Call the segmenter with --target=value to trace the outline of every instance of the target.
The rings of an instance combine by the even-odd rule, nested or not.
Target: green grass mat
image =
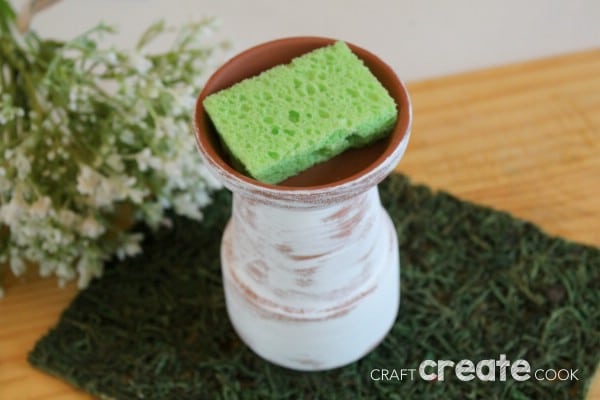
[[[426,187],[413,185],[403,176],[392,176],[380,185],[382,199],[396,225],[400,241],[402,298],[399,317],[390,334],[374,352],[350,366],[321,373],[299,373],[268,364],[253,354],[234,333],[226,315],[219,266],[219,240],[230,210],[230,194],[220,191],[213,206],[207,209],[204,224],[174,218],[174,229],[148,236],[142,256],[110,265],[104,276],[78,295],[64,313],[57,326],[38,342],[28,359],[35,366],[101,398],[130,399],[526,399],[581,399],[600,355],[600,250],[547,236],[532,224],[513,218],[507,214],[465,202],[445,193],[433,193]],[[375,381],[370,378],[372,369],[395,370],[417,368],[422,360],[496,359],[504,353],[508,360],[526,359],[533,369],[578,369],[576,381],[514,381],[509,375],[505,382],[460,381],[447,375],[444,381],[407,380]]]

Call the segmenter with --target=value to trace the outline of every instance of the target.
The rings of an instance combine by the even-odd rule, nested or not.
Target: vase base
[[[284,312],[276,313],[261,306],[231,278],[229,268],[235,267],[223,262],[223,272],[227,309],[230,320],[240,338],[257,354],[268,361],[287,368],[304,371],[318,371],[336,368],[349,364],[363,357],[377,347],[392,327],[398,312],[400,297],[399,257],[396,233],[388,215],[384,212],[384,225],[387,235],[383,235],[386,244],[378,273],[370,286],[356,297],[351,306],[326,316],[312,317],[308,315],[289,315]],[[223,240],[228,241],[228,235],[226,230]]]

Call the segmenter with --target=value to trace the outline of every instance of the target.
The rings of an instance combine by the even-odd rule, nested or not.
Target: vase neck
[[[388,258],[390,251],[398,251],[392,243],[394,236],[386,214],[381,205],[377,186],[349,200],[316,209],[272,207],[250,198],[234,195],[233,214],[222,249],[222,256],[228,266],[227,273],[236,284],[264,307],[275,310],[283,307],[292,314],[321,313],[328,314],[343,299],[356,299],[373,289],[374,281]]]
[[[268,205],[243,196],[234,195],[232,220],[237,227],[242,229],[247,236],[246,240],[254,242],[259,246],[269,246],[287,256],[299,259],[308,258],[330,252],[341,246],[347,246],[349,241],[356,240],[368,229],[380,207],[379,195],[376,187],[347,200],[319,208],[287,208]]]

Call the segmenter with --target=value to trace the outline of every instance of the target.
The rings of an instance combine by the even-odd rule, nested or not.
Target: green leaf
[[[10,33],[10,27],[14,25],[16,17],[16,15],[13,9],[10,4],[7,0],[0,0],[0,32],[6,33]]]
[[[154,23],[149,27],[146,30],[141,36],[137,44],[136,45],[136,49],[140,50],[162,33],[166,30],[166,26],[164,20],[159,21]]]

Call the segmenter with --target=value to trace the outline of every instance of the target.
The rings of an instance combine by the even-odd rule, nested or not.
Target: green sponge
[[[396,104],[378,80],[344,42],[337,42],[332,45],[320,48],[294,59],[290,64],[277,66],[211,95],[204,100],[203,104],[236,167],[249,176],[266,183],[277,183],[317,163],[327,160],[351,147],[359,147],[386,135],[397,119]]]

